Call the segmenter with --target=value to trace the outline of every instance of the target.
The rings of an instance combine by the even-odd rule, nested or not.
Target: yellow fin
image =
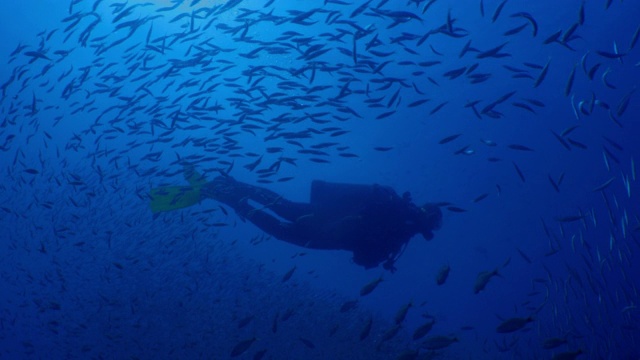
[[[200,192],[201,186],[166,186],[168,187],[163,187],[151,189],[150,195],[151,197],[151,201],[150,205],[153,213],[168,211],[184,208],[197,204],[200,200]]]

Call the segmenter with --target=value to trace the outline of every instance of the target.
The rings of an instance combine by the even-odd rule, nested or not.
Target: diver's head
[[[419,208],[418,219],[419,230],[420,232],[426,240],[430,240],[434,237],[432,231],[440,229],[442,222],[442,213],[439,207],[431,203],[427,203]]]

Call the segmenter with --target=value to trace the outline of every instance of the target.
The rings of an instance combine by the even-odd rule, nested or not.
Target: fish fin
[[[150,206],[153,213],[175,210],[188,207],[197,204],[200,200],[200,192],[201,186],[169,186],[151,189],[150,195],[151,199]]]
[[[504,268],[510,264],[511,258],[512,257],[508,257],[506,261],[505,261],[501,267]],[[499,269],[498,267],[497,269]]]

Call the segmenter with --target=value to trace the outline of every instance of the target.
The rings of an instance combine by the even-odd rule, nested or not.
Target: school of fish
[[[206,0],[132,1],[71,0],[57,28],[43,30],[33,39],[22,39],[6,60],[0,81],[0,149],[5,180],[1,185],[0,221],[7,230],[0,283],[15,300],[0,300],[0,357],[44,357],[43,348],[54,347],[59,358],[250,358],[254,359],[303,358],[431,359],[440,358],[520,358],[524,359],[627,358],[640,354],[632,345],[640,340],[639,281],[633,271],[640,249],[640,210],[635,156],[639,149],[628,149],[628,128],[637,128],[640,75],[640,23],[629,33],[605,33],[590,42],[601,19],[622,11],[640,14],[630,0],[569,1],[553,20],[534,3],[512,0],[312,0],[308,1]],[[533,219],[540,233],[540,249],[516,243],[505,262],[489,261],[468,277],[465,300],[475,304],[510,292],[505,281],[516,281],[512,268],[526,266],[527,274],[516,279],[532,289],[520,303],[502,309],[486,328],[467,323],[451,329],[445,309],[431,309],[428,298],[405,298],[389,319],[369,312],[364,304],[393,284],[393,275],[375,275],[349,298],[308,286],[317,271],[306,269],[304,253],[296,253],[276,272],[242,258],[242,246],[261,247],[274,242],[265,235],[214,242],[201,240],[229,237],[243,224],[221,205],[150,217],[147,207],[151,187],[181,182],[183,164],[190,163],[207,175],[221,171],[267,186],[295,182],[308,168],[331,172],[333,167],[410,155],[419,164],[430,152],[446,154],[443,163],[474,161],[497,174],[494,188],[481,190],[465,200],[451,194],[437,194],[449,218],[471,216],[494,199],[507,196],[515,188],[543,188],[564,198],[569,191],[598,202],[548,208]],[[435,267],[420,286],[444,293],[463,275],[452,261],[427,258]],[[544,167],[551,160],[587,161],[595,180],[581,186],[572,172]],[[401,137],[424,151],[406,154],[404,144],[371,134],[370,129],[402,133]],[[550,100],[565,105],[566,115],[549,114]],[[492,136],[491,126],[511,129],[513,137]],[[594,310],[589,315],[573,311],[576,304]],[[154,340],[126,336],[147,331]],[[609,131],[593,134],[594,122]],[[22,335],[25,328],[37,329],[30,335]]]

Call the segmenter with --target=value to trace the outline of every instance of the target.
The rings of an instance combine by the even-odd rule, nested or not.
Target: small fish
[[[292,276],[296,269],[296,266],[293,266],[290,270],[285,273],[282,279],[282,282],[285,282],[289,280]]]
[[[534,151],[534,150],[526,146],[518,144],[510,144],[512,145],[508,145],[508,148],[515,150],[524,151]]]
[[[619,59],[627,55],[626,53],[622,53],[602,51],[596,51],[597,54],[603,57],[611,59]]]
[[[401,324],[404,320],[408,312],[408,310],[413,306],[412,302],[410,302],[404,305],[397,311],[394,319],[396,324]]]
[[[445,348],[458,341],[457,337],[453,336],[438,335],[434,335],[427,338],[422,342],[421,346],[428,350],[437,350]]]
[[[495,276],[500,276],[499,272],[497,267],[495,270],[491,271],[483,271],[478,274],[476,281],[474,285],[474,294],[477,294],[484,290],[489,281]]]
[[[489,194],[488,193],[484,193],[473,199],[474,204],[475,203],[477,203],[483,200],[488,197]],[[490,160],[491,162],[491,157]]]
[[[365,11],[369,5],[373,0],[370,0],[362,4],[351,13],[349,17],[351,18],[355,17]]]
[[[46,56],[46,54],[42,51],[28,51],[23,54],[25,55],[33,58],[33,60],[38,59],[38,58],[41,59],[51,60],[50,58]]]
[[[586,217],[583,215],[578,215],[580,216],[574,215],[569,215],[571,216],[555,217],[555,221],[567,223],[572,222],[578,221],[583,219]]]
[[[605,136],[602,137],[610,144],[618,150],[620,151],[624,151],[624,148],[620,144],[613,140]]]
[[[340,313],[344,313],[356,308],[358,301],[359,300],[350,300],[352,301],[348,301],[344,302],[340,309]]]
[[[621,314],[622,313],[628,312],[628,311],[637,309],[637,306],[633,305],[630,305],[625,307],[621,310]]]
[[[506,4],[508,0],[503,0],[498,6],[494,12],[493,16],[492,17],[492,22],[495,23],[500,15],[502,10]]]
[[[360,295],[363,296],[370,294],[383,280],[383,279],[382,275],[380,277],[363,286],[360,291]]]
[[[517,27],[511,29],[503,33],[504,36],[511,36],[517,34],[526,28],[529,24],[525,23]]]
[[[250,171],[252,171],[259,165],[262,160],[263,157],[261,155],[258,159],[251,163],[244,166],[244,167]]]
[[[547,257],[554,255],[559,252],[560,249],[558,249],[552,248],[550,251],[544,254],[546,258]]]
[[[518,102],[513,102],[512,105],[516,107],[524,109],[534,114],[536,114],[536,112],[533,108],[526,104]]]
[[[555,137],[562,145],[564,147],[568,150],[571,151],[571,147],[569,145],[564,139],[561,135],[559,135],[553,131],[551,131]]]
[[[564,137],[568,135],[576,129],[579,128],[579,125],[574,125],[564,130],[560,135],[560,136]]]
[[[546,39],[545,39],[543,43],[546,45],[557,41],[560,37],[562,33],[562,29],[551,35]]]
[[[368,337],[370,333],[372,326],[373,319],[371,316],[366,323],[364,327],[361,332],[359,337],[360,341],[362,341]]]
[[[409,107],[415,107],[423,104],[431,100],[429,99],[423,99],[412,102],[407,106]]]
[[[474,149],[466,148],[466,150],[465,148],[463,152],[462,150],[462,154],[467,155],[471,155],[475,154],[475,150]]]
[[[445,101],[435,107],[429,114],[429,115],[433,115],[443,108],[444,106],[448,104],[448,101]]]
[[[430,61],[422,62],[418,63],[419,66],[424,67],[430,67],[442,63],[442,61],[434,60],[436,61]]]
[[[523,328],[529,323],[533,321],[533,317],[522,318],[518,317],[514,317],[506,320],[501,323],[501,324],[497,326],[496,331],[498,333],[511,333],[519,330]]]
[[[514,167],[518,175],[523,183],[527,181],[526,180],[523,173],[515,162],[513,162]]]
[[[413,334],[412,337],[413,340],[418,340],[422,338],[428,334],[431,330],[432,329],[434,324],[435,324],[435,319],[431,319],[431,320],[422,325],[417,328],[416,329]]]
[[[438,144],[445,144],[450,142],[458,138],[458,137],[462,135],[460,133],[452,135],[451,135],[444,138],[439,141]]]
[[[552,186],[556,192],[560,192],[560,189],[558,185],[551,176],[552,175],[548,175],[548,178]]]
[[[572,94],[571,97],[570,101],[574,115],[578,121],[579,119],[580,121],[580,117],[578,113],[577,108],[575,104],[574,97],[575,99],[575,94]]]
[[[397,324],[385,331],[380,338],[380,343],[378,346],[383,342],[393,339],[398,333],[401,328],[401,324]]]
[[[603,190],[609,186],[615,179],[615,177],[612,177],[602,184],[592,189],[592,192],[595,192]]]
[[[630,41],[629,48],[628,46],[628,51],[632,50],[635,46],[640,36],[640,26],[638,26],[638,27],[634,33]]]
[[[254,318],[254,315],[249,315],[239,320],[237,326],[239,329],[244,327],[250,323]]]
[[[567,141],[572,145],[575,147],[585,150],[588,148],[587,145],[584,144],[570,138],[567,138]]]
[[[407,349],[402,352],[395,357],[395,360],[416,360],[420,354],[419,350],[411,349]]]
[[[396,113],[396,110],[392,110],[381,114],[376,117],[376,119],[383,119],[388,117]]]
[[[603,146],[603,150],[606,155],[607,156],[617,164],[621,163],[620,162],[619,159],[615,156],[614,155],[607,147]]]
[[[236,357],[241,355],[248,350],[253,343],[253,342],[258,339],[256,337],[252,337],[252,338],[241,341],[235,345],[230,354],[231,357]]]
[[[382,152],[385,152],[393,149],[393,147],[374,147],[374,150]]]
[[[584,25],[585,17],[585,10],[584,5],[585,7],[585,1],[583,0],[581,3],[581,5],[578,12],[578,24],[580,25]]]
[[[446,265],[445,265],[441,268],[436,276],[436,284],[439,285],[443,285],[446,281],[448,277],[450,270],[450,265],[448,264]]]
[[[533,38],[537,36],[538,29],[538,25],[536,21],[531,14],[530,14],[526,12],[518,12],[511,15],[512,18],[519,17],[525,18],[525,19],[529,21],[532,27],[532,32]]]
[[[597,63],[590,69],[589,70],[587,74],[589,80],[593,80],[597,71],[602,65],[601,63]]]
[[[616,89],[617,87],[609,82],[607,78],[608,74],[612,71],[611,68],[606,68],[608,69],[604,72],[603,73],[601,77],[602,83],[607,87],[611,89]]]
[[[552,337],[553,338],[548,338],[543,341],[542,346],[545,349],[552,349],[558,347],[562,345],[567,344],[567,340],[566,338],[562,338]]]
[[[550,359],[554,360],[572,360],[576,359],[579,355],[583,354],[583,351],[579,349],[580,350],[575,351],[571,351],[559,353],[555,355]]]
[[[305,338],[299,337],[299,339],[306,347],[310,349],[314,349],[315,348],[315,344],[309,340]]]
[[[571,71],[565,87],[564,94],[565,96],[569,96],[570,92],[571,93],[575,77],[576,67],[577,69],[577,64],[575,64]]]
[[[340,329],[340,325],[339,323],[335,323],[334,326],[333,324],[329,330],[329,335],[330,337],[336,334],[339,329]]]
[[[530,258],[522,251],[519,249],[517,249],[518,252],[525,261],[529,264],[533,263],[532,262]]]
[[[258,351],[254,354],[253,360],[261,360],[263,358],[267,351],[267,349],[263,349]]]
[[[534,88],[538,87],[544,80],[548,72],[551,59],[550,58],[542,69],[539,75],[536,79],[534,83]]]
[[[617,116],[619,117],[623,115],[627,108],[630,101],[631,95],[635,92],[635,88],[634,88],[623,97],[618,105],[616,112]]]
[[[579,23],[575,23],[572,25],[565,31],[560,40],[560,44],[561,43],[566,45],[573,37],[572,37],[574,33],[577,29],[579,25]]]

